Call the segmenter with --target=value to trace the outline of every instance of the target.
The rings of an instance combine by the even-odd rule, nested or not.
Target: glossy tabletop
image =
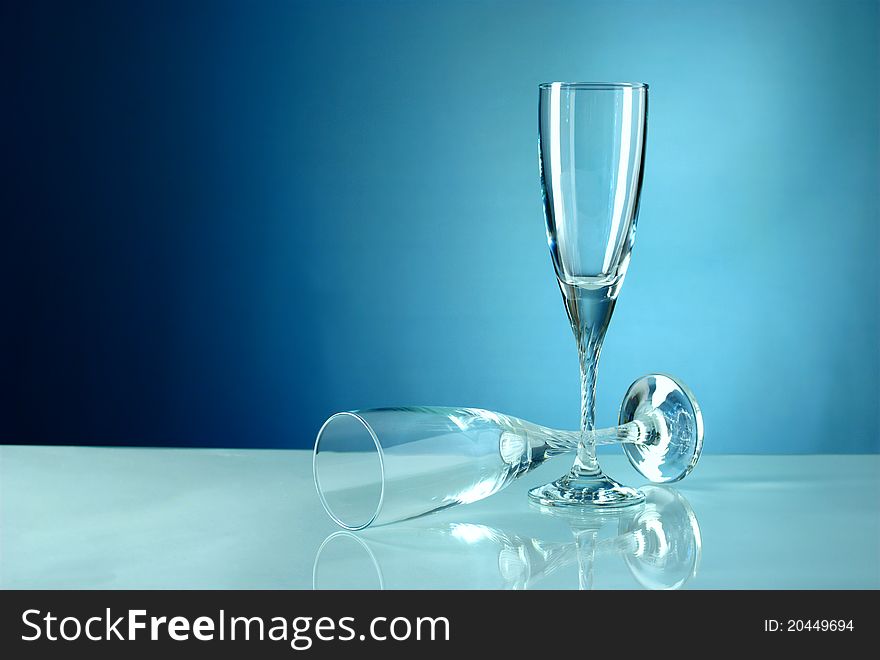
[[[556,477],[569,466],[566,458],[554,460],[489,499],[411,521],[351,534],[339,532],[322,511],[312,483],[309,451],[94,448],[2,446],[0,454],[0,588],[539,588],[880,588],[880,456],[705,456],[693,474],[674,488],[650,487],[646,506],[612,515],[565,515],[531,507],[526,498],[526,489]],[[633,486],[643,482],[620,455],[606,455],[601,459],[609,474]]]

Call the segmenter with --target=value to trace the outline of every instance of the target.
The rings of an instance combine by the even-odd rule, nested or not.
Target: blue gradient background
[[[650,370],[676,373],[696,390],[706,415],[706,452],[877,452],[880,366],[880,218],[878,214],[878,4],[874,2],[694,2],[197,2],[23,4],[3,9],[4,115],[2,437],[14,443],[307,447],[322,420],[335,410],[397,404],[467,405],[498,410],[552,426],[576,427],[579,401],[576,353],[547,253],[536,164],[536,85],[544,80],[641,80],[652,85],[646,175],[634,258],[606,342],[600,373],[597,422],[610,425],[629,381]]]

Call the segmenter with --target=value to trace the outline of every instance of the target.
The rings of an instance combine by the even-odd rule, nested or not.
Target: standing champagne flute
[[[558,283],[576,340],[581,372],[581,440],[572,470],[557,481],[532,490],[529,495],[543,506],[588,505],[619,507],[642,503],[644,495],[607,477],[599,466],[593,436],[597,367],[603,341],[628,267],[634,240],[643,170],[647,117],[648,86],[641,83],[552,83],[539,85],[539,159],[548,241]]]

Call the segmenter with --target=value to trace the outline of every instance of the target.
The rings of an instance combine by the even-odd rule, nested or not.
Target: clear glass
[[[389,408],[337,413],[329,418],[320,429],[315,444],[313,466],[316,487],[324,508],[335,522],[349,531],[406,519],[488,497],[553,456],[577,450],[582,444],[621,444],[638,448],[639,452],[627,453],[633,465],[652,481],[663,482],[678,480],[690,472],[698,459],[702,433],[699,408],[688,388],[668,375],[652,374],[633,382],[623,399],[618,427],[586,431],[557,431],[502,414],[471,408]]]
[[[558,480],[529,492],[533,500],[547,506],[592,505],[607,507],[623,507],[643,502],[644,495],[605,476],[598,463],[593,432],[597,370],[602,344],[627,270],[634,241],[643,170],[647,121],[648,86],[641,83],[575,83],[551,82],[539,86],[539,162],[548,242],[554,269],[577,345],[581,377],[581,439],[572,469]]]
[[[591,590],[595,585],[600,557],[621,557],[637,584],[647,589],[681,589],[698,571],[702,546],[700,528],[692,507],[680,493],[664,486],[647,486],[645,505],[612,514],[597,508],[566,517],[572,536],[567,540],[549,530],[536,534],[535,526],[526,528],[455,522],[427,526],[414,524],[380,528],[357,535],[341,530],[328,536],[316,553],[313,570],[314,589],[490,589],[526,590],[551,586],[568,586]],[[576,567],[577,583],[572,573],[568,567]],[[549,509],[557,513],[571,509]]]

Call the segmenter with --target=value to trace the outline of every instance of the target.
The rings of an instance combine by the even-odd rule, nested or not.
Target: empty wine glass
[[[539,85],[539,162],[548,241],[554,269],[577,344],[581,377],[581,439],[572,469],[560,479],[530,491],[530,498],[545,506],[589,505],[619,507],[642,503],[644,495],[605,476],[598,463],[593,432],[597,367],[603,340],[629,264],[634,239],[643,171],[647,117],[648,85],[641,83],[575,83],[553,82]],[[679,448],[687,454],[699,453],[695,433],[690,446]],[[639,450],[627,452],[631,460],[639,460]]]
[[[424,407],[371,409],[333,414],[321,427],[314,447],[313,468],[316,488],[324,509],[337,524],[350,530],[407,519],[455,505],[477,501],[495,493],[555,455],[576,450],[585,440],[592,444],[622,444],[633,466],[652,481],[669,482],[684,478],[696,464],[702,439],[702,424],[699,406],[686,386],[668,375],[652,374],[634,381],[624,397],[617,427],[582,432],[553,430],[503,414],[479,409]]]

